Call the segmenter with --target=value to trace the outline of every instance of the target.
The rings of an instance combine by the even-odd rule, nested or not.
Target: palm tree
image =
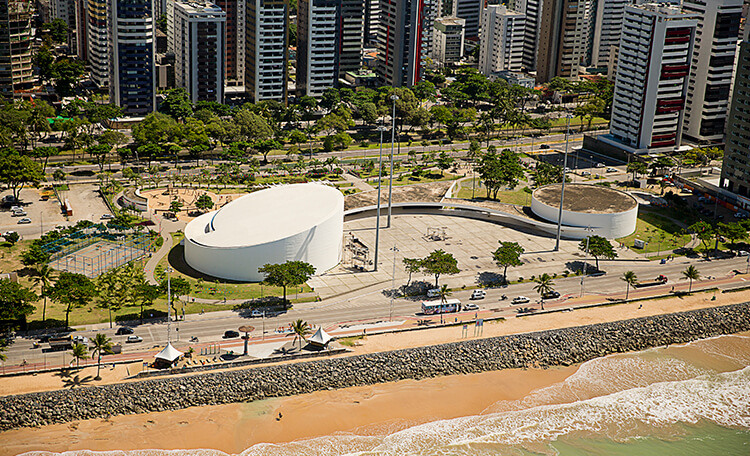
[[[542,299],[541,302],[541,310],[544,310],[543,303],[544,305],[544,296],[554,291],[554,284],[552,276],[551,277],[548,273],[544,273],[538,277],[534,279],[534,282],[538,284],[532,288],[539,293]]]
[[[620,279],[626,282],[626,301],[629,296],[629,289],[631,286],[634,287],[636,286],[638,282],[637,275],[632,271],[626,271]]]
[[[292,323],[292,329],[295,335],[295,343],[299,337],[300,343],[300,351],[302,347],[302,341],[305,340],[305,335],[309,334],[311,329],[308,323],[300,319],[299,319]]]
[[[46,321],[46,311],[47,295],[47,291],[51,286],[52,281],[54,278],[53,273],[53,269],[46,264],[42,264],[37,267],[36,273],[32,280],[41,287],[41,295],[44,299],[43,310],[43,321]]]
[[[692,289],[692,282],[693,280],[697,280],[700,278],[700,274],[698,270],[693,265],[689,265],[682,273],[685,278],[689,280],[690,283],[689,288],[689,293],[691,293]]]
[[[76,361],[77,368],[79,367],[81,359],[87,358],[88,352],[87,348],[84,344],[76,343],[72,350],[72,355]]]
[[[94,380],[101,380],[100,373],[101,359],[102,353],[112,353],[112,346],[111,339],[102,333],[98,333],[92,340],[93,347],[92,354],[92,359],[97,357],[97,374]]]
[[[444,284],[445,285],[442,285],[438,292],[441,302],[441,304],[445,304],[447,301],[447,297],[451,295],[451,293],[449,290],[448,286]]]

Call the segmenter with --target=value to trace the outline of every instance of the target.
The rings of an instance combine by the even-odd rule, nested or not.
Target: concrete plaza
[[[369,265],[362,271],[356,270],[345,247],[341,264],[332,270],[315,277],[308,282],[322,298],[338,295],[378,284],[389,287],[393,269],[394,253],[391,249],[395,246],[399,249],[395,254],[396,268],[395,280],[397,287],[405,284],[409,277],[402,265],[402,258],[422,258],[438,248],[452,254],[457,260],[460,274],[441,277],[441,283],[448,283],[450,287],[475,286],[484,278],[490,280],[494,277],[499,278],[502,271],[495,265],[491,254],[499,247],[498,241],[518,242],[525,250],[522,259],[524,266],[508,269],[508,275],[511,280],[544,272],[562,274],[566,267],[566,262],[584,260],[584,254],[578,250],[579,241],[562,240],[559,252],[554,252],[555,238],[543,234],[524,231],[485,221],[449,215],[417,214],[399,214],[392,215],[392,228],[387,228],[386,216],[382,216],[378,264],[378,271],[373,271],[373,265]],[[355,237],[370,249],[369,259],[374,261],[375,229],[376,217],[365,217],[344,223],[344,235]],[[619,257],[636,259],[637,255],[626,249],[618,250]],[[415,273],[411,280],[434,281],[434,277],[427,277],[420,273]],[[439,236],[429,237],[436,232]]]

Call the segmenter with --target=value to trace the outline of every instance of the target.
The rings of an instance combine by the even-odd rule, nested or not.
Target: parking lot
[[[600,175],[605,177],[626,172],[626,164],[613,158],[578,149],[574,149],[568,154],[567,167],[571,171],[584,177],[591,177],[591,175]],[[553,149],[535,154],[537,159],[558,166],[563,166],[564,162],[564,152]]]
[[[0,233],[10,231],[16,231],[24,238],[39,238],[42,233],[61,225],[65,226],[83,220],[99,221],[102,215],[109,212],[105,203],[99,195],[95,185],[86,184],[72,186],[60,196],[68,198],[73,209],[73,215],[67,218],[62,212],[60,203],[54,195],[45,201],[42,198],[43,189],[25,188],[20,191],[20,205],[27,214],[24,216],[13,216],[9,207],[0,208]],[[24,218],[30,219],[32,223],[24,224],[17,223]],[[0,198],[11,195],[10,191],[0,192]]]

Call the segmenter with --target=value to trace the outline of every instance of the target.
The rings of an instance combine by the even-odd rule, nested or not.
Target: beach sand
[[[60,452],[74,450],[192,449],[209,448],[236,454],[258,442],[280,443],[343,432],[355,432],[361,435],[377,435],[390,433],[425,422],[479,414],[497,401],[521,399],[532,391],[561,382],[576,371],[577,367],[547,369],[509,370],[467,375],[443,377],[419,381],[407,380],[393,383],[320,392],[292,397],[271,399],[249,403],[196,407],[177,411],[121,416],[34,428],[26,428],[0,433],[0,456],[13,455],[36,450]]]
[[[492,337],[629,319],[639,317],[670,313],[750,301],[750,290],[729,293],[717,294],[717,299],[712,302],[713,293],[697,293],[693,295],[575,310],[571,312],[561,312],[517,318],[510,318],[504,321],[492,321],[485,323],[481,337]],[[122,382],[129,374],[128,365],[118,365],[113,371],[106,367],[101,370],[102,381],[92,381],[96,373],[96,366],[88,367],[71,373],[71,376],[62,376],[58,373],[48,373],[31,376],[0,378],[0,396],[52,390],[73,387],[88,386]],[[461,325],[387,334],[370,335],[356,341],[351,354],[360,354],[439,344],[463,340]],[[468,331],[469,339],[473,339],[474,325],[469,325]]]

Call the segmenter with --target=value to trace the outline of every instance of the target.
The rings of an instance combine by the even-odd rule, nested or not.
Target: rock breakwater
[[[231,372],[219,372],[172,378],[161,378],[136,382],[0,397],[0,430],[44,425],[125,414],[132,414],[179,409],[190,407],[252,401],[269,397],[286,396],[317,391],[409,379],[421,379],[438,376],[473,373],[512,368],[566,366],[613,353],[643,350],[651,347],[688,342],[697,339],[750,330],[750,302],[732,305],[622,321],[492,338],[468,340],[452,343],[370,354],[261,367]]]

